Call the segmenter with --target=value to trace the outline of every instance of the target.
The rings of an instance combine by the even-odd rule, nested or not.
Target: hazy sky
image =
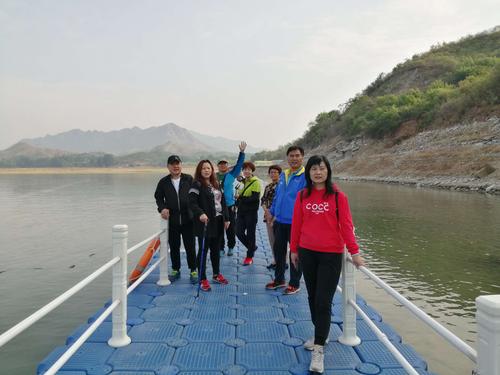
[[[231,0],[223,1],[157,0],[131,1],[81,0],[66,1],[44,0],[0,0],[0,150],[9,147],[20,139],[54,134],[75,128],[107,131],[136,126],[146,128],[171,122],[192,130],[246,140],[255,146],[274,147],[299,137],[318,113],[334,109],[362,90],[382,72],[389,72],[397,64],[439,42],[450,41],[500,25],[500,0],[371,0],[361,1]]]

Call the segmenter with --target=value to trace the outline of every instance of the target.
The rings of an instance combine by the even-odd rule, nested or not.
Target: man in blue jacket
[[[226,230],[227,241],[228,245],[228,256],[232,256],[236,242],[235,227],[235,210],[234,183],[236,178],[240,175],[245,156],[244,152],[247,146],[246,142],[242,141],[239,146],[239,150],[240,150],[236,164],[230,171],[228,163],[226,160],[220,160],[217,164],[218,170],[217,177],[222,190],[223,190],[226,203],[228,208],[230,225]],[[224,237],[222,237],[220,248],[220,255],[224,256]]]
[[[272,205],[266,218],[269,221],[273,223],[273,228],[275,236],[275,242],[273,248],[276,262],[275,275],[275,279],[266,285],[266,289],[278,289],[286,286],[285,277],[286,258],[288,245],[290,238],[291,227],[294,205],[298,192],[306,186],[306,182],[304,173],[305,169],[303,165],[304,151],[302,147],[298,146],[290,146],[287,151],[287,160],[290,167],[282,172],[278,183]],[[297,269],[290,260],[290,281],[283,294],[287,295],[297,293],[300,289],[300,280],[302,273],[299,263]]]

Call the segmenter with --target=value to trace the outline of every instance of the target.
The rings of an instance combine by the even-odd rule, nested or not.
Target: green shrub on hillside
[[[468,57],[453,65],[456,69],[441,75],[443,79],[435,80],[423,89],[413,88],[403,93],[375,96],[361,95],[351,101],[339,118],[337,128],[342,135],[350,137],[361,135],[365,135],[376,138],[380,138],[395,131],[403,122],[416,119],[421,129],[433,124],[439,125],[438,121],[448,124],[450,120],[459,121],[471,110],[494,105],[500,104],[500,58],[486,57],[476,58]]]
[[[330,136],[338,134],[350,138],[361,135],[377,138],[381,138],[394,132],[405,122],[415,120],[420,130],[430,126],[445,126],[466,119],[474,118],[482,113],[492,114],[491,110],[498,112],[500,108],[500,30],[466,37],[457,42],[439,44],[432,47],[430,51],[415,56],[398,65],[388,74],[381,73],[363,92],[350,99],[337,111],[321,113],[310,124],[302,137],[274,151],[266,151],[255,155],[254,160],[271,159],[282,159],[287,147],[293,143],[308,148],[313,148],[319,145]]]

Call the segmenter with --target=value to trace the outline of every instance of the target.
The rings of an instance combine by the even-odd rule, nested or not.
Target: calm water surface
[[[3,332],[85,277],[111,258],[111,227],[115,224],[129,224],[129,245],[134,244],[158,230],[159,225],[153,195],[159,174],[110,174],[106,175],[0,175],[0,332]],[[340,187],[348,194],[358,236],[372,270],[463,339],[471,343],[475,342],[474,300],[479,294],[500,294],[500,198],[484,195],[428,190],[377,184],[340,182]],[[63,344],[66,337],[99,308],[110,296],[110,276],[106,274],[0,350],[0,374],[33,374],[37,364],[55,347]]]

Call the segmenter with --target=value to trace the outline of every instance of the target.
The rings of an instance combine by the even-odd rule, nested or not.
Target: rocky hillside
[[[310,150],[311,155],[315,153],[328,155],[329,159],[333,161],[334,174],[340,178],[416,185],[457,190],[469,190],[500,194],[500,118],[493,117],[488,120],[462,124],[458,124],[454,126],[423,131],[401,140],[396,136],[379,141],[365,137],[357,137],[349,141],[339,137]]]
[[[349,100],[338,110],[319,114],[309,126],[303,136],[277,150],[258,153],[254,156],[254,160],[282,159],[286,149],[291,143],[303,146],[308,153],[326,153],[335,163],[335,172],[345,177],[391,182],[411,183],[450,188],[469,189],[500,193],[500,29],[497,28],[453,42],[432,47],[430,51],[413,57],[398,65],[389,74],[382,74],[361,93]]]
[[[0,159],[14,158],[18,157],[39,158],[48,158],[60,156],[68,154],[70,152],[53,149],[45,148],[33,146],[27,143],[23,142],[19,142],[4,150],[0,150]]]

